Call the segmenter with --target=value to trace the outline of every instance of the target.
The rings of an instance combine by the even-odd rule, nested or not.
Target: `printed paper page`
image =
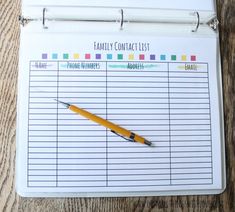
[[[104,193],[147,192],[221,189],[221,140],[220,129],[216,58],[216,38],[204,38],[144,36],[121,36],[117,33],[111,36],[86,34],[31,34],[23,34],[23,43],[20,76],[18,147],[18,190],[22,193],[47,192],[51,193],[62,192],[75,192],[84,193],[95,192]],[[55,99],[75,105],[142,136],[153,143],[152,147],[137,143],[127,141],[113,133],[108,129],[69,110],[58,103]]]

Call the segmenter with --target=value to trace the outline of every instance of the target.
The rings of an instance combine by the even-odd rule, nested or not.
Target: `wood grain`
[[[35,211],[33,212],[42,211],[55,212],[66,211],[127,211],[188,211],[224,211],[229,212],[235,211],[235,115],[235,98],[234,94],[235,90],[235,14],[235,0],[217,0],[218,10],[218,15],[220,22],[220,34],[223,72],[222,70],[223,80],[224,102],[226,149],[227,179],[227,189],[222,195],[204,196],[160,197],[120,198],[65,198],[61,199],[39,198],[32,199],[19,197],[15,192],[15,140],[16,118],[17,82],[18,66],[19,32],[18,16],[20,13],[20,0],[0,0],[0,109],[0,204],[0,211]]]

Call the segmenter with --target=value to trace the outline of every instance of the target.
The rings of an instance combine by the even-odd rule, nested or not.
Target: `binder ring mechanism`
[[[46,19],[47,21],[46,15],[47,9],[45,8],[43,8],[42,15],[42,21],[43,29],[48,29],[48,27],[46,25]],[[124,18],[124,13],[123,9],[120,10],[121,16],[119,23],[120,21],[120,30],[123,30]]]
[[[20,24],[24,27],[26,25],[30,22],[33,21],[40,21],[42,20],[42,23],[43,29],[48,29],[48,27],[46,25],[46,19],[47,21],[46,17],[46,13],[47,9],[45,8],[43,8],[42,15],[42,19],[39,19],[26,18],[21,15],[19,16],[19,20]]]
[[[42,13],[42,18],[26,18],[22,16],[19,16],[19,21],[22,26],[24,26],[28,24],[29,22],[34,21],[38,21],[42,22],[42,25],[43,29],[48,29],[47,22],[48,21],[60,21],[65,22],[70,21],[77,22],[75,21],[88,22],[92,22],[90,21],[99,22],[107,22],[118,23],[119,25],[119,29],[122,30],[123,30],[124,23],[128,22],[130,21],[128,21],[124,19],[124,10],[122,9],[119,10],[120,15],[120,19],[119,20],[115,19],[109,20],[93,20],[73,19],[56,18],[52,18],[46,17],[47,9],[47,8],[43,8]],[[192,32],[196,33],[198,30],[200,26],[200,24],[204,25],[206,24],[215,31],[218,29],[218,21],[216,17],[213,17],[209,22],[205,23],[201,23],[201,20],[199,12],[195,11],[195,12],[188,14],[196,17],[196,24],[192,30]],[[140,21],[138,20],[134,21],[134,20],[129,23],[155,23],[178,24],[177,22],[168,21],[164,22],[160,20],[152,21]],[[194,24],[195,22],[192,23],[192,21],[185,21],[187,22],[182,22],[182,24]]]
[[[122,8],[120,11],[121,15],[120,26],[120,30],[123,30],[124,18],[124,12]]]
[[[193,15],[197,17],[197,20],[195,28],[191,31],[193,32],[197,32],[200,24],[200,16],[199,12],[194,12]]]
[[[46,16],[47,9],[45,8],[43,8],[42,21],[43,29],[48,29],[48,27],[46,25],[46,19],[47,21]],[[120,10],[121,16],[119,23],[120,21],[120,30],[123,30],[124,20],[124,13],[123,9]]]
[[[48,28],[45,23],[46,21],[46,13],[47,9],[45,8],[43,8],[42,22],[43,28],[44,29],[48,29]]]

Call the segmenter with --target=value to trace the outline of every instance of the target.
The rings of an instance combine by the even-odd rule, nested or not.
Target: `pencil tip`
[[[54,99],[55,101],[63,105],[67,108],[69,108],[71,105],[68,103],[63,102],[56,99]]]
[[[145,140],[144,143],[149,146],[152,146],[152,142],[148,141],[149,140]]]

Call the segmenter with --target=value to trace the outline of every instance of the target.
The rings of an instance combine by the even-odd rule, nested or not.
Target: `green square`
[[[67,54],[63,54],[63,59],[69,59],[69,54],[65,53]]]
[[[123,54],[118,54],[118,60],[123,60]]]
[[[177,58],[176,55],[172,55],[171,58],[172,61],[176,61]]]

